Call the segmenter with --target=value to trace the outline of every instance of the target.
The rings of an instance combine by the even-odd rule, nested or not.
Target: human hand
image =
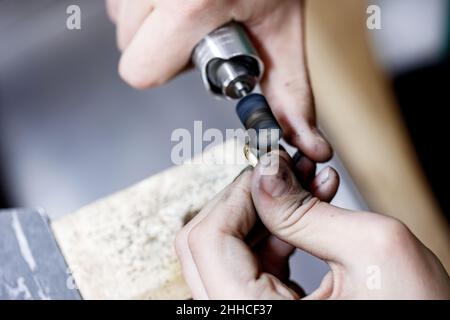
[[[279,167],[276,175],[263,175],[265,168],[261,163],[252,171],[246,171],[204,208],[177,236],[176,249],[182,265],[183,273],[195,299],[296,299],[302,297],[301,291],[289,281],[288,259],[294,247],[304,250],[328,263],[330,269],[317,290],[304,298],[311,299],[450,299],[450,279],[437,258],[400,222],[391,218],[369,212],[353,212],[335,207],[320,200],[329,200],[337,189],[337,174],[328,168],[316,177],[312,184],[313,196],[301,187],[292,168],[292,163],[287,154],[281,151],[279,159],[273,152],[271,164]],[[368,283],[369,273],[375,265],[379,278],[379,287],[371,287]],[[267,229],[258,224],[258,216]]]
[[[132,86],[138,88],[148,88],[161,85],[175,76],[188,66],[193,48],[208,33],[228,22],[234,20],[244,23],[252,38],[266,65],[266,73],[262,83],[262,87],[274,113],[283,130],[286,140],[298,148],[312,161],[319,162],[328,160],[332,153],[331,148],[317,128],[312,95],[304,55],[303,16],[303,0],[242,0],[238,1],[224,0],[107,0],[108,10],[112,19],[117,25],[117,36],[118,46],[123,52],[119,67],[120,75]]]

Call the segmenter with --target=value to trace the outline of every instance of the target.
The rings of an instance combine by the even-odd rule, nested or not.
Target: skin
[[[326,161],[332,156],[331,147],[317,128],[312,94],[305,60],[303,26],[303,0],[107,0],[108,13],[117,27],[117,42],[122,54],[118,71],[126,82],[135,88],[144,89],[162,85],[190,66],[190,56],[194,47],[206,34],[231,20],[243,22],[266,65],[267,70],[261,85],[275,116],[282,127],[286,140],[299,149],[304,156],[294,165],[284,151],[277,158],[278,174],[266,175],[262,165],[244,172],[212,201],[177,235],[176,248],[187,282],[195,299],[302,299],[450,299],[450,280],[437,258],[399,221],[373,213],[348,211],[328,204],[337,190],[339,177],[333,169],[327,167],[315,177],[315,163]],[[289,280],[288,260],[295,248],[300,248],[327,262],[331,268],[317,290],[306,297],[299,286]],[[367,268],[377,266],[382,284],[378,290],[369,290]]]
[[[439,261],[408,229],[405,225],[395,219],[369,212],[355,212],[335,207],[323,201],[333,196],[338,185],[337,174],[328,167],[313,180],[314,190],[312,194],[300,185],[296,170],[288,155],[282,151],[272,155],[272,165],[278,166],[278,172],[273,175],[264,175],[265,167],[260,164],[253,170],[247,170],[205,207],[178,235],[176,241],[176,250],[182,265],[183,273],[195,299],[419,299],[450,299],[450,279]],[[330,269],[317,290],[306,296],[298,286],[289,281],[289,271],[288,260],[294,247],[304,250],[328,263]],[[375,266],[380,276],[380,287],[375,289],[369,285],[371,270]]]
[[[275,116],[282,127],[286,139],[313,162],[327,161],[332,155],[331,147],[317,128],[312,95],[305,60],[303,26],[303,1],[294,0],[107,0],[107,6],[110,17],[117,26],[117,43],[123,53],[119,65],[119,73],[126,82],[136,88],[144,89],[162,85],[184,70],[189,67],[191,54],[194,47],[205,35],[233,19],[245,25],[266,66],[266,73],[261,85]]]

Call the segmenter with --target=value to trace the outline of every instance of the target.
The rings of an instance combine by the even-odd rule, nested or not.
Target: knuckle
[[[250,213],[254,211],[251,192],[248,187],[240,184],[235,184],[224,193],[221,200],[221,206],[220,210],[222,211],[231,218],[230,221],[235,221],[230,217],[241,217],[244,212]],[[222,229],[228,230],[228,220],[224,220],[222,226],[218,226],[218,230]],[[240,220],[240,218],[236,218]]]
[[[276,277],[268,273],[264,273],[259,276],[257,280],[253,280],[247,284],[248,290],[248,298],[256,300],[274,299],[275,298],[280,299],[280,298],[284,299],[293,300],[298,299],[297,295],[282,284],[280,282]]]
[[[209,8],[216,0],[185,0],[184,3],[182,10],[186,16],[198,16],[198,15],[203,13],[203,11]]]
[[[116,37],[116,44],[120,52],[124,52],[126,49],[131,40],[129,37],[128,33],[127,35],[123,27],[118,26],[117,28]]]
[[[282,209],[279,214],[273,216],[274,221],[274,225],[278,234],[289,237],[296,233],[301,231],[300,229],[304,227],[304,225],[302,222],[305,216],[315,208],[321,205],[321,202],[316,198],[310,198],[309,192],[303,191],[299,196],[298,194],[293,197],[291,201],[285,201]]]
[[[189,248],[191,252],[199,252],[203,243],[204,238],[202,229],[203,229],[201,225],[196,225],[188,232],[187,236],[187,240],[188,248]]]
[[[393,218],[387,217],[381,217],[376,224],[371,225],[371,232],[372,246],[380,255],[384,256],[388,255],[397,254],[409,247],[409,245],[413,239],[413,235],[405,224],[400,221]]]
[[[239,200],[243,197],[250,196],[250,191],[248,188],[244,187],[238,183],[234,183],[231,188],[230,188],[223,194],[222,199],[224,205],[229,206],[227,205],[234,206],[234,204],[241,202]]]
[[[242,211],[242,206],[244,202],[243,199],[251,199],[250,183],[252,175],[250,171],[243,171],[233,183],[226,188],[225,192],[221,195],[221,202],[223,206],[230,209],[234,209],[238,208],[238,211]]]
[[[141,68],[137,67],[135,63],[130,62],[126,56],[123,56],[120,62],[119,67],[119,73],[122,79],[128,84],[132,87],[136,89],[143,89],[155,87],[159,86],[164,84],[164,80],[155,76],[148,72],[143,72]]]
[[[119,6],[115,0],[107,0],[106,5],[107,13],[110,19],[113,23],[117,23],[117,18],[119,10]]]
[[[306,110],[311,110],[314,105],[314,100],[310,84],[306,74],[302,73],[300,74],[294,75],[285,80],[283,84],[283,88],[288,95],[297,101],[301,104],[299,110],[303,110],[304,115]],[[312,117],[312,112],[306,113],[307,117]]]
[[[262,274],[256,281],[252,281],[248,286],[250,292],[252,297],[256,300],[267,299],[274,291],[275,293],[276,287],[272,277],[271,277],[267,274]]]

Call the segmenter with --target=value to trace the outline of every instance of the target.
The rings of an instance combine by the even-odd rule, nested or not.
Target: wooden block
[[[242,144],[236,140],[231,140],[222,145],[215,147],[203,154],[203,160],[208,163],[199,164],[199,158],[191,162],[167,170],[135,185],[85,207],[52,223],[55,236],[72,272],[80,292],[84,299],[185,299],[190,297],[190,292],[184,282],[174,248],[174,241],[176,232],[210,200],[239,174],[247,166],[242,150]]]

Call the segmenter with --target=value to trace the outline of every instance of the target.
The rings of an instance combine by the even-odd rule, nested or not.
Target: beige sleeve
[[[366,24],[366,14],[367,2],[359,0],[311,0],[306,3],[306,23],[307,55],[320,123],[336,149],[367,202],[371,210],[392,216],[402,221],[441,259],[447,270],[450,270],[450,235],[447,223],[439,208],[420,167],[389,85],[372,56]]]

